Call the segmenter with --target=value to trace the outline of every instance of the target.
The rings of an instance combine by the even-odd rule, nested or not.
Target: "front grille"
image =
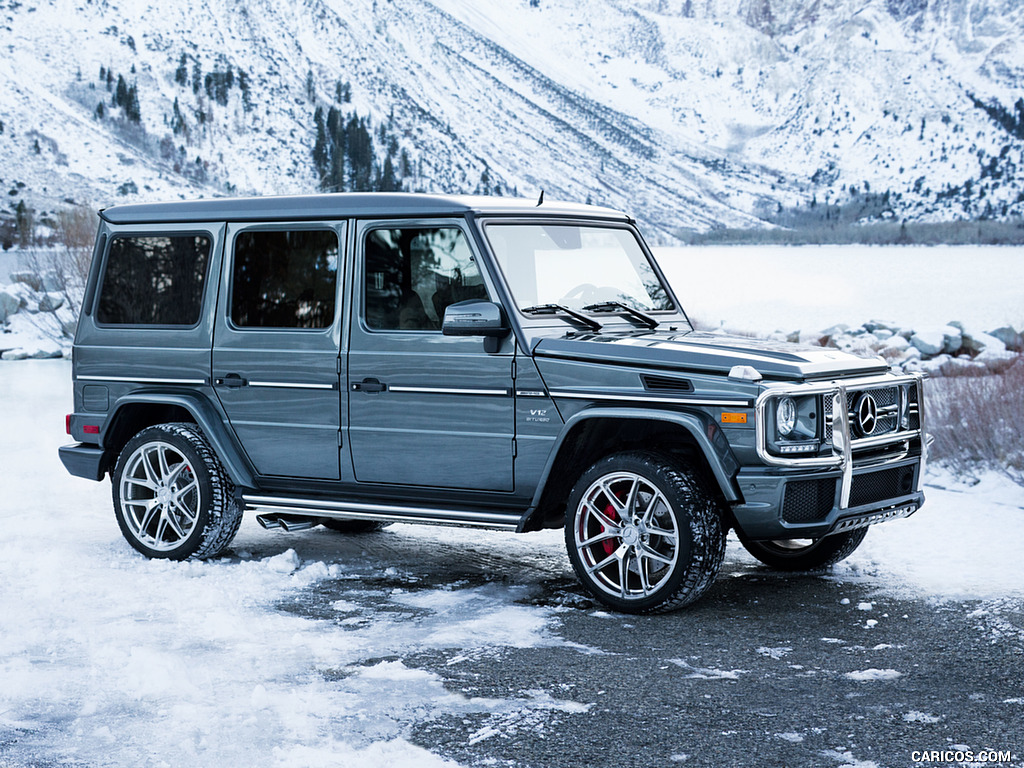
[[[913,492],[914,484],[915,465],[908,465],[884,470],[856,475],[852,478],[849,506],[854,507],[875,503],[907,495]]]
[[[809,523],[822,521],[835,506],[836,479],[827,479],[796,481],[788,483],[785,488],[782,517],[786,523]]]
[[[899,421],[898,410],[888,414],[879,413],[874,429],[866,435],[861,435],[855,426],[857,422],[857,416],[855,412],[855,406],[863,391],[852,391],[847,393],[847,411],[851,429],[851,436],[855,439],[863,437],[870,437],[888,434],[897,430]],[[869,388],[878,409],[888,408],[899,404],[899,394],[898,387]],[[824,438],[826,443],[831,443],[833,435],[832,420],[833,413],[831,397],[826,397],[824,404]]]

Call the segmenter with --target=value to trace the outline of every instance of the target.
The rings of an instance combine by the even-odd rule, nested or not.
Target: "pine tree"
[[[192,73],[192,89],[194,94],[198,94],[202,86],[202,69],[201,64],[198,58],[196,58],[193,64]]]
[[[115,106],[124,107],[128,102],[129,95],[127,84],[122,75],[118,75],[116,88],[114,94],[114,102]]]
[[[174,75],[175,82],[182,86],[186,85],[188,76],[187,69],[187,55],[183,52],[180,57],[178,66],[175,72],[175,77]]]
[[[105,116],[106,110],[104,103],[100,101],[95,109],[95,113],[96,117],[102,120]]]

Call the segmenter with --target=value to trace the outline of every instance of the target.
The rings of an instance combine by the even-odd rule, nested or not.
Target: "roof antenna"
[[[544,190],[542,189],[536,205],[539,206],[543,203],[544,199]]]

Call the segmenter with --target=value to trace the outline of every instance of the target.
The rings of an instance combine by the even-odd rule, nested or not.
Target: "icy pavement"
[[[525,535],[400,525],[359,538],[319,529],[292,535],[265,532],[247,518],[228,558],[206,563],[147,562],[122,542],[110,508],[110,485],[70,478],[56,459],[71,395],[67,361],[0,362],[0,467],[0,766],[305,766],[582,765],[579,745],[593,743],[588,765],[725,764],[753,751],[789,765],[889,764],[876,744],[898,736],[910,748],[963,743],[1022,751],[1024,552],[1024,490],[992,475],[971,489],[932,474],[926,507],[914,517],[873,528],[861,550],[827,577],[780,577],[757,565],[732,541],[720,582],[695,609],[663,617],[624,617],[598,610],[576,587],[557,532]]]

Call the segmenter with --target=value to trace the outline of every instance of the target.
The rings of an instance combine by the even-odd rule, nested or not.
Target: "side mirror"
[[[485,336],[485,350],[492,353],[498,350],[500,340],[509,334],[511,330],[500,305],[480,299],[473,299],[449,305],[445,311],[442,324],[442,334],[448,336]]]

